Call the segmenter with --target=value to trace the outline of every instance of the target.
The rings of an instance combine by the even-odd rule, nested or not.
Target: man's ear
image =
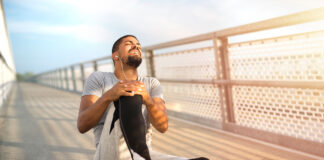
[[[117,52],[117,51],[112,54],[112,59],[115,61],[119,60],[119,58]]]

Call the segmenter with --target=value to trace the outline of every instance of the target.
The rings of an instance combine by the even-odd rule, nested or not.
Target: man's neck
[[[138,76],[138,73],[136,68],[132,68],[125,65],[123,71],[121,67],[116,67],[114,73],[116,77],[120,80],[137,80]]]

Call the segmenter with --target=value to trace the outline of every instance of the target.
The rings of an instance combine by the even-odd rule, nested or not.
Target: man
[[[166,113],[166,109],[163,98],[162,89],[158,80],[150,77],[142,77],[138,76],[137,67],[142,63],[142,54],[140,44],[135,36],[131,35],[127,35],[118,39],[114,44],[112,50],[112,57],[115,68],[114,73],[106,72],[95,72],[89,76],[86,82],[82,96],[80,106],[77,124],[78,129],[80,133],[84,133],[93,128],[95,139],[95,143],[97,148],[96,152],[96,156],[106,154],[99,151],[98,150],[112,150],[108,156],[109,159],[120,158],[123,153],[112,155],[115,152],[121,152],[125,151],[125,141],[119,141],[118,137],[121,136],[121,132],[116,131],[115,137],[109,135],[108,129],[110,125],[112,117],[112,113],[114,106],[113,102],[119,99],[120,96],[133,96],[137,94],[141,95],[143,100],[143,107],[144,118],[148,126],[147,142],[151,152],[151,137],[152,131],[150,123],[152,124],[155,129],[162,133],[166,132],[168,128],[168,117]],[[113,139],[117,139],[115,148],[112,147]],[[114,127],[120,128],[119,125]],[[110,156],[118,156],[113,158]],[[155,153],[154,151],[151,155]]]

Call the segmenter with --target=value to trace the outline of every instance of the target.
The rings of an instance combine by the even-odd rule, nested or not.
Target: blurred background
[[[112,43],[118,38],[126,34],[133,34],[137,36],[143,46],[147,46],[159,43],[178,39],[250,23],[255,22],[323,6],[323,0],[296,1],[292,0],[249,0],[245,1],[231,0],[224,2],[210,0],[200,1],[190,0],[168,1],[145,1],[135,0],[131,1],[123,0],[114,1],[108,0],[98,0],[91,2],[84,0],[3,0],[4,11],[14,59],[17,72],[23,74],[27,72],[39,73],[68,65],[106,56],[111,54]]]
[[[162,84],[169,114],[171,118],[171,131],[164,136],[156,133],[155,149],[165,153],[188,157],[204,155],[213,159],[322,159],[324,155],[324,0],[297,1],[293,0],[236,0],[220,1],[206,0],[202,1],[190,0],[165,1],[129,0],[97,0],[93,1],[79,0],[2,0],[0,43],[1,55],[0,147],[1,159],[31,159],[37,155],[43,159],[91,159],[94,152],[92,132],[81,136],[75,129],[80,95],[87,77],[95,71],[113,72],[113,66],[110,55],[113,42],[123,35],[130,34],[137,36],[144,50],[143,61],[139,69],[140,75],[156,77]],[[54,132],[58,128],[65,128],[66,132]],[[184,137],[173,137],[175,134],[184,134]],[[43,150],[45,154],[40,154],[37,150]],[[34,137],[39,134],[40,140]]]

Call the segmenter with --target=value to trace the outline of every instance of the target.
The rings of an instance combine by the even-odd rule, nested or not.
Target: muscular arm
[[[137,90],[135,90],[135,94],[139,94],[142,95],[143,99],[143,103],[145,104],[148,111],[149,119],[151,123],[159,132],[163,133],[167,131],[168,127],[168,117],[166,112],[166,108],[164,102],[161,98],[156,97],[152,98],[147,91],[145,86],[143,82],[134,82],[134,84],[137,88]]]
[[[160,98],[151,98],[142,82],[134,81],[121,81],[115,85],[111,89],[106,92],[100,97],[93,95],[87,95],[82,97],[81,100],[78,118],[77,122],[77,126],[80,133],[85,133],[96,125],[100,120],[108,106],[112,101],[117,100],[121,96],[132,96],[135,94],[139,94],[143,96],[143,101],[147,108],[149,116],[150,121],[152,124],[158,131],[163,133],[167,131],[168,127],[168,117],[166,113],[166,108],[162,99]],[[134,92],[128,92],[132,90]]]
[[[129,83],[127,82],[121,81],[116,84],[111,89],[106,92],[99,98],[98,96],[92,95],[87,95],[82,97],[80,105],[78,118],[77,123],[77,127],[80,133],[84,133],[86,132],[95,126],[100,120],[107,108],[109,104],[113,101],[117,99],[121,96],[133,96],[134,94],[135,93],[130,93],[126,91],[134,91],[135,89],[134,87],[130,87]]]
[[[166,112],[166,108],[164,102],[161,98],[149,98],[152,100],[148,100],[152,102],[147,102],[146,106],[148,111],[149,118],[151,123],[159,132],[163,133],[167,131],[168,127],[168,117]]]
[[[86,132],[95,126],[100,120],[108,106],[111,101],[107,97],[106,99],[107,96],[98,97],[93,95],[86,95],[81,98],[81,99],[78,118],[77,122],[77,126],[80,133],[84,133]]]

